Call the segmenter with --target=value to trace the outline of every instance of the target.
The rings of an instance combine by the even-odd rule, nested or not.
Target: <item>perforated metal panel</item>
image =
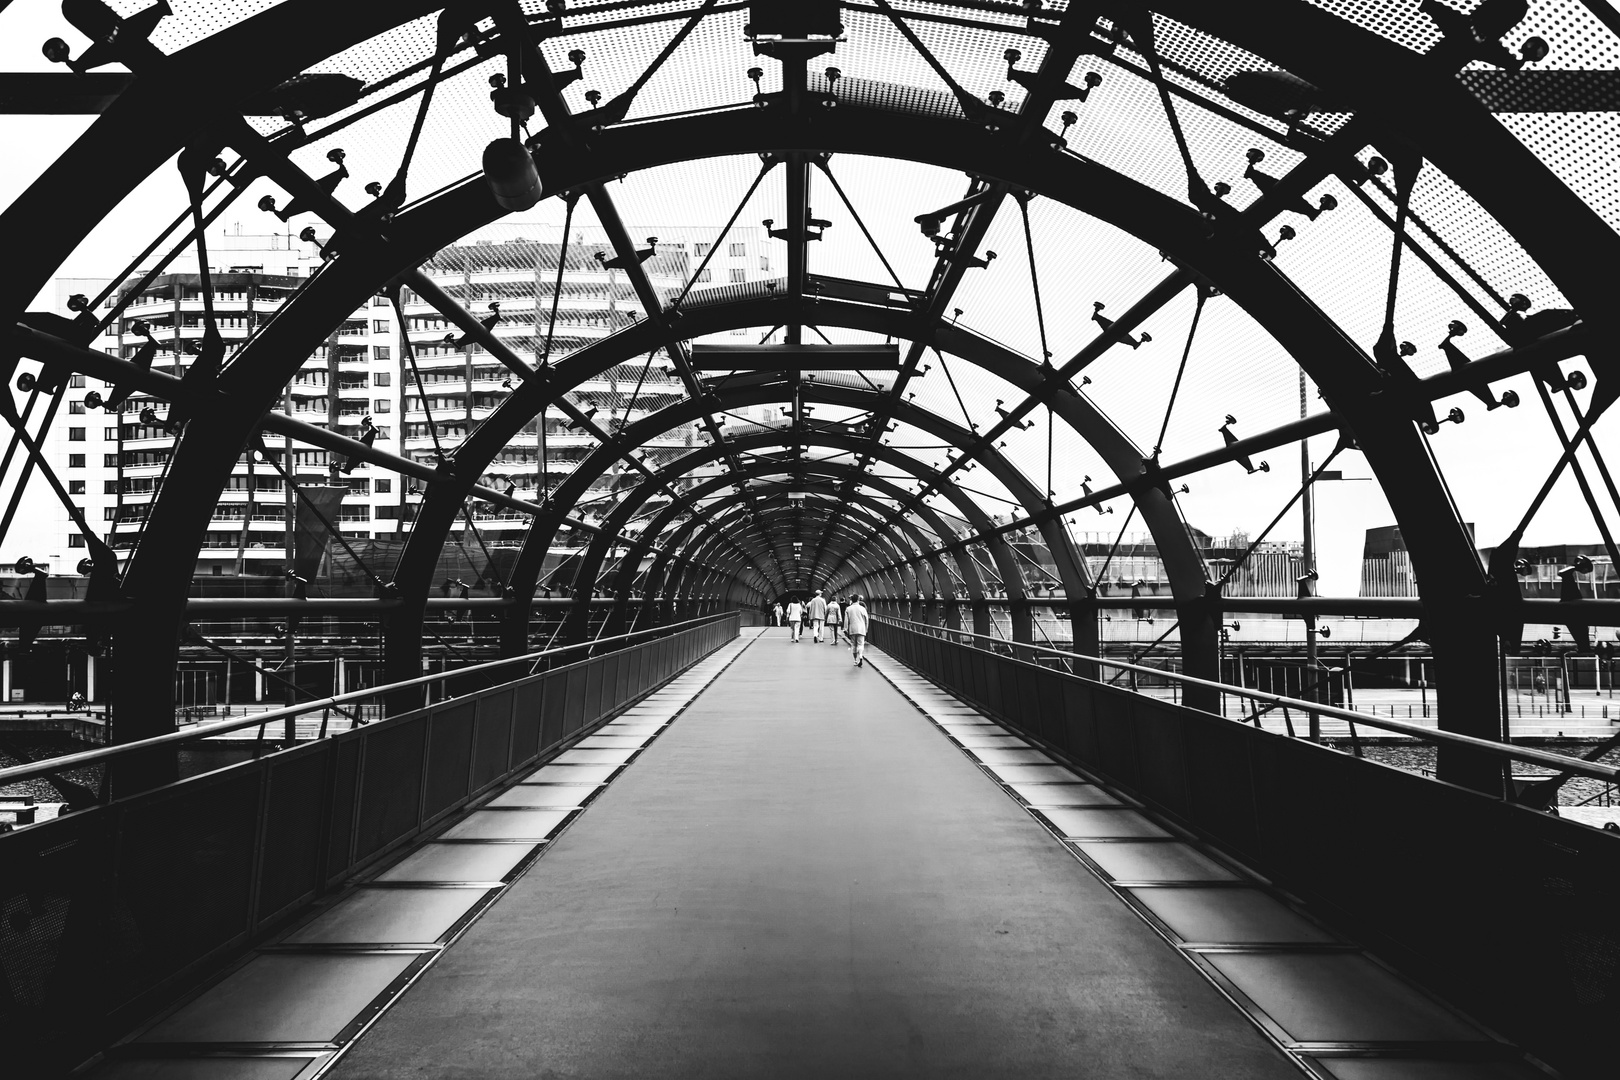
[[[359,770],[363,735],[358,731],[336,738],[334,775],[331,790],[331,823],[323,872],[325,881],[331,882],[346,874],[351,863],[355,831],[356,800],[359,787]]]
[[[476,702],[468,701],[457,705],[435,709],[432,714],[427,783],[424,796],[423,821],[430,821],[468,794],[469,773],[472,762]]]
[[[528,760],[538,753],[541,743],[545,685],[545,679],[537,678],[523,681],[514,689],[512,755],[510,760],[514,766]]]
[[[114,902],[126,927],[114,949],[114,982],[132,995],[247,933],[251,902],[250,889],[258,826],[262,776],[260,769],[241,767],[177,786],[163,799],[137,806],[122,815],[115,859]]]
[[[419,820],[425,748],[429,717],[421,716],[375,734],[368,738],[361,782],[361,798],[354,855],[357,860],[366,857],[415,828]]]
[[[509,757],[513,739],[513,712],[515,693],[509,690],[479,698],[477,705],[477,727],[472,786],[474,792],[489,784],[510,767]]]
[[[308,748],[299,756],[292,756],[269,765],[266,814],[275,827],[267,830],[260,860],[260,884],[257,917],[260,921],[270,920],[289,906],[312,897],[321,885],[320,846],[323,817],[334,804],[328,793],[329,768],[337,755],[337,747],[329,743]]]

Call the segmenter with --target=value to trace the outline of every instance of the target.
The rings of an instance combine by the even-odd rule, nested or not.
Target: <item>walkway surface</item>
[[[1298,1077],[1298,1069],[1198,973],[872,666],[856,670],[843,648],[787,641],[784,630],[769,630],[752,643],[551,843],[529,871],[478,919],[337,1064],[336,1077],[955,1077]]]

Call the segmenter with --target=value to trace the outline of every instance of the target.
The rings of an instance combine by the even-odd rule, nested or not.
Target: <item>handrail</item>
[[[344,693],[240,718],[218,721],[143,739],[0,769],[0,786],[49,773],[110,760],[131,753],[198,740],[243,728],[264,726],[318,710],[507,665],[550,657],[576,650],[653,635],[666,636],[683,628],[692,628],[736,616],[737,612],[727,611],[664,626],[451,669],[397,682]]]
[[[1167,670],[1004,639],[886,616],[873,615],[874,621],[927,632],[929,636],[971,638],[992,642],[1000,648],[982,650],[988,652],[1000,652],[1009,647],[1164,677],[1188,685],[1203,687],[1272,704],[1345,720],[1354,724],[1416,736],[1429,741],[1470,748],[1504,758],[1538,764],[1561,771],[1620,784],[1620,767],[1606,767],[1572,757],[1508,743],[1502,743],[1396,720],[1380,718],[1330,705],[1298,699],[1185,675]]]

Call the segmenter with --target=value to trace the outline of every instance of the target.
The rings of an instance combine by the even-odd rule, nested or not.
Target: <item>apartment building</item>
[[[376,447],[431,463],[452,451],[511,392],[514,376],[497,358],[463,336],[418,295],[403,292],[404,327],[383,295],[352,313],[304,362],[285,389],[281,408],[290,415],[356,438],[374,427]],[[442,250],[422,266],[432,282],[483,319],[496,316],[492,332],[528,363],[559,358],[640,318],[642,308],[624,269],[605,266],[613,250],[600,228],[575,228],[565,242],[557,226],[497,224]],[[292,561],[296,496],[283,482],[282,468],[304,492],[343,489],[329,511],[345,540],[385,569],[423,498],[419,485],[360,462],[350,468],[326,452],[266,436],[269,458],[244,454],[220,498],[196,567],[198,577],[279,575]],[[47,453],[85,517],[122,556],[136,547],[172,454],[176,436],[164,428],[168,405],[137,394],[108,412],[109,385],[74,376],[45,442]],[[208,236],[216,322],[230,354],[262,326],[321,264],[320,249],[287,233],[246,234],[235,225]],[[180,257],[157,276],[137,275],[108,294],[97,313],[123,306],[92,346],[128,360],[150,350],[153,369],[181,377],[205,333],[202,281],[194,256]],[[631,230],[652,251],[642,264],[655,290],[666,302],[679,294],[707,257],[692,291],[772,278],[772,256],[762,229],[734,229],[720,251],[711,252],[717,227],[641,227]],[[556,408],[533,420],[493,463],[482,482],[526,499],[542,499],[597,442]],[[608,369],[570,394],[570,401],[604,430],[615,430],[675,401],[685,393],[662,353]],[[65,510],[29,491],[39,519],[23,541],[69,574],[85,543]],[[512,548],[529,523],[525,515],[474,502],[471,527],[451,547]],[[618,469],[597,482],[579,510],[586,519],[600,519],[626,474]],[[656,462],[694,441],[688,428],[654,441],[646,455]],[[104,282],[60,282],[64,308],[70,295],[96,296]]]

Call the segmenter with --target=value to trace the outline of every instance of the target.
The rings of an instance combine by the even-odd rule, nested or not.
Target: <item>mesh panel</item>
[[[602,659],[602,674],[603,684],[602,697],[596,718],[616,708],[621,700],[620,674],[621,658],[617,653]]]
[[[1188,808],[1187,775],[1187,761],[1180,714],[1177,710],[1159,707],[1147,700],[1137,699],[1134,704],[1134,722],[1141,791],[1178,816],[1184,816]]]
[[[359,778],[359,764],[362,733],[357,733],[339,738],[338,742],[333,790],[334,794],[326,865],[324,871],[326,880],[330,882],[346,873],[350,864],[355,814],[355,799]]]
[[[431,820],[468,793],[468,781],[473,749],[472,744],[476,706],[473,701],[435,710],[432,716],[427,785],[423,816],[424,821]]]
[[[568,669],[565,676],[566,680],[565,701],[563,708],[563,735],[572,734],[582,726],[586,703],[587,680],[588,672],[584,666],[575,666]]]
[[[514,765],[528,760],[538,753],[541,746],[541,726],[545,679],[532,679],[521,684],[516,688],[513,715],[514,728],[512,750],[512,761]]]
[[[420,788],[423,764],[423,742],[429,718],[422,716],[405,722],[390,730],[371,735],[367,742],[355,850],[356,859],[362,859],[402,836],[417,825],[420,806]]]
[[[589,663],[585,670],[586,684],[583,711],[576,719],[576,726],[592,723],[603,714],[604,661],[597,660]]]
[[[268,821],[260,867],[260,891],[257,918],[263,924],[294,902],[313,893],[320,883],[319,856],[322,810],[326,803],[325,783],[328,763],[333,758],[333,746],[317,743],[312,752],[284,761],[276,760],[269,766]]]
[[[259,769],[243,768],[174,791],[158,801],[132,806],[123,813],[115,864],[110,973],[116,996],[127,1000],[248,930],[249,892],[256,835],[260,782]]]
[[[479,699],[477,706],[477,727],[475,761],[473,768],[473,789],[477,790],[488,784],[507,769],[511,743],[514,695],[513,691],[509,690]]]
[[[105,973],[112,958],[106,946],[110,921],[106,908],[107,833],[114,814],[97,809],[0,837],[0,1039],[4,1039],[7,1066],[19,1076],[49,1075],[83,1057],[77,1052],[109,990]]]
[[[565,719],[570,693],[571,671],[551,675],[545,680],[546,686],[543,703],[543,722],[541,740],[541,748],[550,748],[565,736]]]

